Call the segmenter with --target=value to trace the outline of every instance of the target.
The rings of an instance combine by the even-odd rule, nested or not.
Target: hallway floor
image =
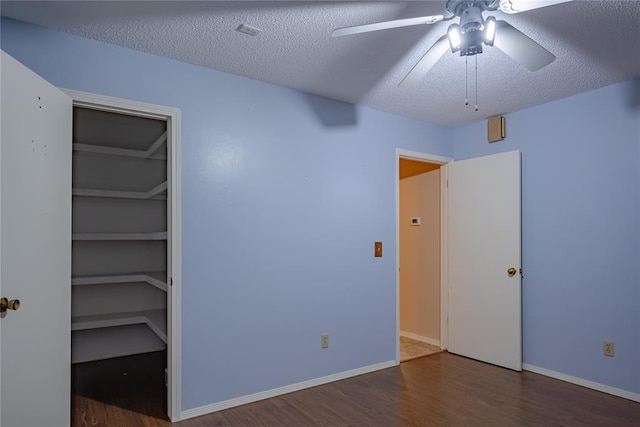
[[[400,361],[403,362],[414,359],[437,353],[443,351],[437,346],[433,345],[409,338],[400,336]]]

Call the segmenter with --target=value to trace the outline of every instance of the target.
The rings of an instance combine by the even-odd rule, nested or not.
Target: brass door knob
[[[8,300],[7,298],[3,297],[1,298],[0,299],[0,313],[4,313],[5,312],[9,309],[10,310],[18,310],[20,306],[20,301],[16,299],[14,300]]]
[[[507,272],[509,277],[513,277],[517,272],[516,268],[512,267],[510,268],[508,268]]]

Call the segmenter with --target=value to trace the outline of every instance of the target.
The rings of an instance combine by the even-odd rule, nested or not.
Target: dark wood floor
[[[166,351],[157,352],[72,365],[71,376],[72,408],[72,426],[106,426],[169,425],[166,406],[167,391],[164,382],[164,374]],[[153,424],[164,420],[167,423]]]
[[[293,393],[173,424],[164,417],[164,388],[161,375],[164,353],[159,353],[141,356],[146,372],[136,374],[128,372],[127,361],[121,366],[74,366],[73,426],[115,427],[160,426],[172,425],[186,427],[223,426],[377,426],[385,427],[408,426],[640,426],[640,403],[634,402],[528,372],[518,373],[444,352],[404,363],[400,366]]]

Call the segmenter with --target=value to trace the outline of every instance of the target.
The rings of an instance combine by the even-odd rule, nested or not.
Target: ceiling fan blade
[[[556,4],[568,2],[573,0],[500,0],[499,9],[504,12],[512,14],[534,9],[548,6]]]
[[[523,33],[504,21],[498,21],[495,36],[494,45],[530,71],[536,71],[544,67],[554,61],[555,56],[543,47]]]
[[[332,33],[332,37],[337,37],[362,33],[382,30],[394,28],[428,24],[433,24],[442,21],[445,17],[442,15],[431,15],[433,16],[428,16],[396,20],[348,27],[336,29]]]
[[[433,45],[418,62],[400,83],[399,86],[407,86],[414,85],[420,82],[421,80],[449,48],[449,42],[447,36],[445,35],[436,41]]]

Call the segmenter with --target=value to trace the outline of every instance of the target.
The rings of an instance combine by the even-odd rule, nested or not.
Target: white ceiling
[[[556,61],[539,71],[531,73],[496,48],[489,47],[478,57],[478,112],[473,110],[475,81],[473,70],[475,58],[470,58],[469,90],[470,106],[465,106],[465,58],[447,52],[417,86],[401,88],[397,85],[435,41],[446,32],[449,23],[401,28],[337,38],[330,36],[334,28],[388,20],[444,13],[443,0],[382,2],[352,1],[319,2],[259,1],[212,2],[208,1],[151,1],[129,2],[100,1],[40,2],[3,0],[0,7],[3,16],[86,37],[320,95],[446,126],[459,126],[492,116],[516,111],[603,86],[640,76],[640,1],[578,0],[511,15],[496,11],[491,14],[510,23],[556,55]],[[241,23],[262,29],[261,33],[254,37],[235,31]]]

